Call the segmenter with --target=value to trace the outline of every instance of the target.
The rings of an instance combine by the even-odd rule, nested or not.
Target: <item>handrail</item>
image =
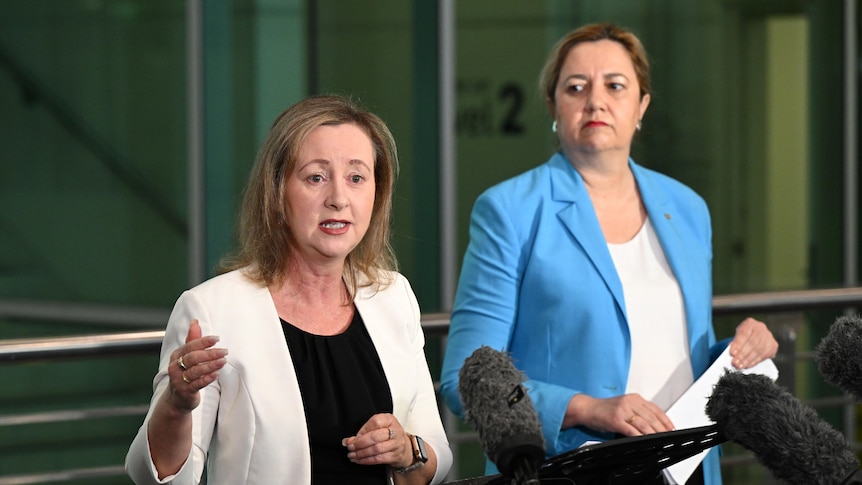
[[[28,338],[0,341],[0,363],[13,363],[26,361],[84,357],[107,357],[111,356],[159,352],[165,331],[148,331],[142,332],[47,338]]]
[[[0,477],[0,485],[43,485],[47,483],[53,483],[64,482],[75,480],[101,478],[121,476],[125,475],[125,469],[123,465],[110,466],[87,468],[44,473],[22,475],[4,476]]]
[[[19,362],[48,359],[123,355],[159,352],[164,330],[153,331],[65,337],[0,340],[0,365]],[[795,311],[818,308],[862,307],[862,287],[736,294],[717,296],[713,298],[713,315],[719,315],[770,312]],[[420,317],[425,334],[441,336],[448,332],[450,313],[426,313]],[[122,310],[117,308],[106,308],[101,315],[94,306],[86,306],[90,316],[104,323],[109,317],[117,317]],[[0,316],[12,314],[17,308],[19,317],[23,314],[20,310],[28,305],[21,301],[16,305],[0,301]],[[166,321],[167,313],[160,310],[134,309],[139,317],[149,318],[158,317]],[[59,316],[59,312],[43,304],[42,317]],[[63,314],[69,315],[68,308],[62,307]]]
[[[158,353],[164,336],[164,330],[152,330],[98,335],[0,340],[0,365],[30,361]],[[862,307],[862,288],[839,288],[840,289],[790,291],[716,296],[713,300],[713,315],[721,315],[791,312],[822,308],[843,308]],[[0,426],[9,426],[145,414],[148,406],[138,404],[79,410],[58,410],[25,414],[0,416]],[[32,475],[0,476],[0,485],[16,485],[42,483],[55,483],[70,480],[125,475],[122,465],[98,468],[80,469]],[[9,300],[0,300],[0,318],[13,314],[20,318],[35,318],[50,319],[51,315],[68,318],[70,307],[66,304],[41,305],[38,316],[27,312],[28,304],[9,305]],[[422,326],[427,336],[445,337],[449,329],[450,313],[426,313],[421,316]],[[119,308],[78,305],[75,310],[87,309],[76,314],[80,322],[84,314],[102,323],[109,323],[112,317],[117,317]],[[855,402],[846,395],[816,399],[809,403],[814,406],[852,406]],[[162,326],[167,319],[168,311],[133,308],[135,319],[159,318]],[[755,462],[754,456],[724,457],[722,464],[738,465]],[[475,434],[450,430],[450,440],[454,443],[475,438]],[[851,445],[857,450],[862,447],[854,438]],[[805,358],[805,353],[795,352],[795,358]],[[128,322],[129,314],[121,316]]]
[[[783,312],[830,308],[862,306],[862,287],[848,287],[844,288],[822,289],[734,294],[713,297],[713,314],[717,316],[724,315],[746,313]]]
[[[104,325],[118,326],[163,328],[170,314],[170,310],[162,308],[141,307],[114,305],[101,305],[85,303],[67,302],[55,302],[40,300],[5,298],[0,298],[0,318],[11,318],[27,320],[41,320]]]

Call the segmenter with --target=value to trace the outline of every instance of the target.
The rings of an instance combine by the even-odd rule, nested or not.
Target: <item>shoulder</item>
[[[189,289],[186,293],[193,294],[199,298],[207,300],[212,299],[219,299],[228,297],[235,300],[235,299],[258,293],[266,288],[261,285],[253,281],[240,269],[215,276]]]
[[[501,204],[516,204],[523,203],[525,199],[538,198],[548,193],[550,179],[553,168],[549,161],[491,186],[481,193],[477,201],[494,200]]]
[[[363,300],[373,299],[381,296],[388,297],[394,295],[413,294],[411,286],[406,277],[397,271],[385,270],[379,270],[377,274],[379,283],[371,283],[369,278],[365,275],[361,275],[359,279],[361,286],[358,290],[356,297]]]
[[[699,194],[690,187],[676,179],[656,171],[631,162],[632,169],[640,186],[656,193],[664,195],[673,202],[698,207],[706,208],[706,202]]]
[[[562,156],[555,154],[547,162],[498,183],[485,190],[475,201],[471,214],[472,225],[485,226],[488,230],[503,231],[503,227],[512,226],[510,229],[529,227],[532,221],[546,209],[559,206],[554,202],[568,202],[564,200],[555,200],[559,197],[554,193],[560,191],[554,188],[561,184],[567,186],[576,184],[570,165]],[[563,199],[569,199],[568,194]]]
[[[420,325],[421,314],[417,299],[407,278],[395,271],[388,271],[389,281],[377,285],[365,286],[358,289],[354,298],[354,303],[367,322],[373,321],[375,326],[380,325],[392,328],[398,328],[416,326]]]

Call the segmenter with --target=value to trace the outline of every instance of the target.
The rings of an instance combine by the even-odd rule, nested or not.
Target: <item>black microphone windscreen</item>
[[[862,400],[862,319],[858,316],[841,316],[833,323],[827,336],[822,339],[815,349],[816,360],[819,371],[826,381],[840,388],[853,396],[858,400]]]
[[[537,413],[522,383],[525,379],[524,374],[514,366],[509,355],[484,346],[477,349],[465,361],[459,373],[459,392],[464,412],[464,419],[477,430],[483,449],[505,476],[513,476],[515,467],[526,459],[535,466],[544,459],[544,439]]]
[[[728,372],[719,379],[706,406],[707,415],[714,421],[727,439],[734,441],[753,452],[756,457],[775,477],[793,484],[823,485],[838,484],[858,469],[859,463],[844,436],[819,417],[814,409],[802,403],[786,390],[764,375]]]

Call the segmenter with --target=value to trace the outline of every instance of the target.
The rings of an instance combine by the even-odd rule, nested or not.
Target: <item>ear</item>
[[[640,101],[639,112],[639,120],[643,119],[643,118],[651,99],[649,94],[645,94],[641,99]]]
[[[556,119],[555,107],[555,103],[552,99],[548,98],[546,98],[546,103],[549,113],[552,118],[552,119]]]

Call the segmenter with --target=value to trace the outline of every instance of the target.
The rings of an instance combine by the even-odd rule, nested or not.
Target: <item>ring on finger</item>
[[[388,427],[389,435],[388,439],[391,440],[394,438],[394,432],[391,427]]]
[[[177,364],[183,371],[187,370],[187,368],[183,361],[183,356],[180,356],[177,360]]]
[[[637,417],[636,413],[635,415],[634,413],[631,417],[626,420],[626,422],[630,424],[630,425],[634,423],[634,422]]]
[[[187,383],[191,383],[191,380],[187,377],[186,372],[187,371],[183,371],[182,373],[182,377],[183,381]]]

